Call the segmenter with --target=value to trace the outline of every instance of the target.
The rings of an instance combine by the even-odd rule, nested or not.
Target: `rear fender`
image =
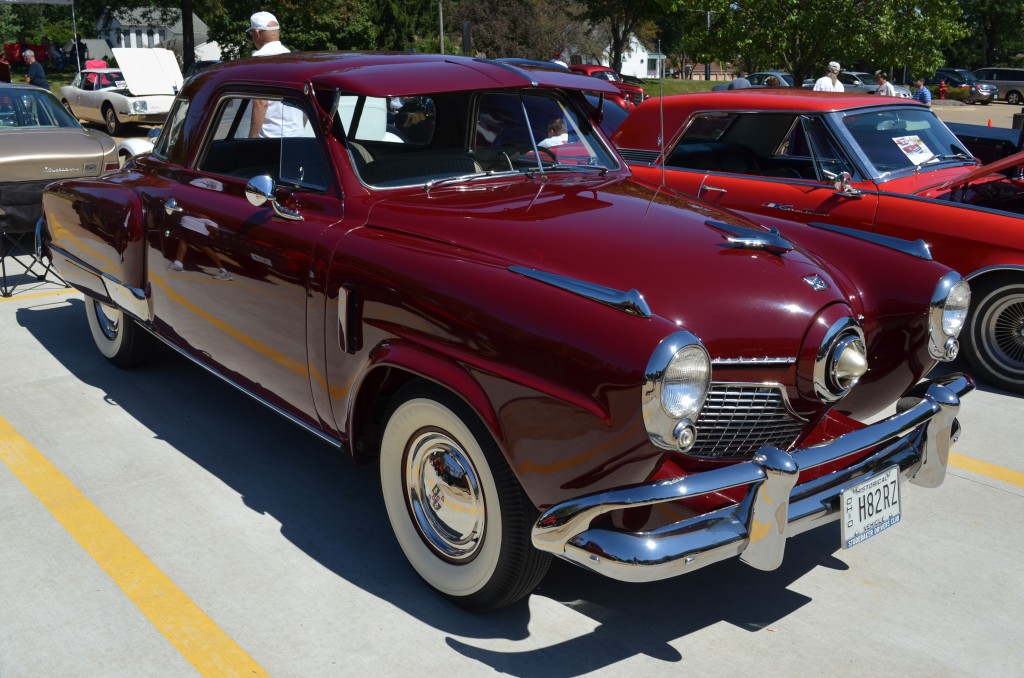
[[[131,290],[131,296],[136,297],[146,288],[143,213],[141,201],[135,192],[121,185],[92,180],[67,180],[49,186],[43,197],[43,209],[49,236],[49,246],[54,256],[54,264],[59,274],[76,287],[92,297],[119,302],[120,288]]]

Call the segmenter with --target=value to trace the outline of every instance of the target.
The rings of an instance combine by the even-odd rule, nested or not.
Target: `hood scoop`
[[[708,219],[704,224],[723,233],[726,241],[737,248],[761,250],[780,255],[793,250],[794,246],[779,234],[777,230],[773,229],[766,231],[739,225]]]

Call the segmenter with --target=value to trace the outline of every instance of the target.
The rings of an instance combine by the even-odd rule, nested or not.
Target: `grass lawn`
[[[712,91],[711,90],[714,85],[730,82],[728,81],[685,80],[679,79],[666,79],[662,81],[661,88],[666,96],[677,94]],[[652,96],[659,96],[659,81],[655,79],[648,79],[644,81],[644,89],[646,94]]]

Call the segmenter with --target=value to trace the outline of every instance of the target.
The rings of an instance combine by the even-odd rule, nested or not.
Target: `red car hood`
[[[367,225],[436,241],[475,253],[502,266],[518,265],[625,291],[637,288],[655,314],[700,335],[714,357],[795,356],[811,321],[822,307],[843,300],[842,290],[825,269],[800,250],[777,254],[730,246],[721,231],[705,224],[708,219],[753,226],[748,222],[695,201],[656,194],[646,188],[619,180],[557,178],[543,183],[525,179],[501,183],[477,183],[385,198],[373,206]],[[804,278],[817,275],[829,283],[828,290],[815,291]]]
[[[879,188],[891,192],[918,195],[948,191],[985,178],[999,175],[1002,171],[1024,164],[1024,152],[1019,152],[988,164],[974,167],[963,166],[932,170],[899,178],[880,185]]]

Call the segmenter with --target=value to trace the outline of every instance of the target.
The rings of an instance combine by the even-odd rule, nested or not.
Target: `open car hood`
[[[953,188],[957,188],[982,178],[996,174],[1004,170],[1024,164],[1024,150],[983,166],[981,166],[962,176],[952,180],[947,181],[932,188],[946,189]]]
[[[162,48],[113,48],[113,52],[128,88],[134,96],[157,95],[176,95],[183,83],[183,77],[173,52]]]

